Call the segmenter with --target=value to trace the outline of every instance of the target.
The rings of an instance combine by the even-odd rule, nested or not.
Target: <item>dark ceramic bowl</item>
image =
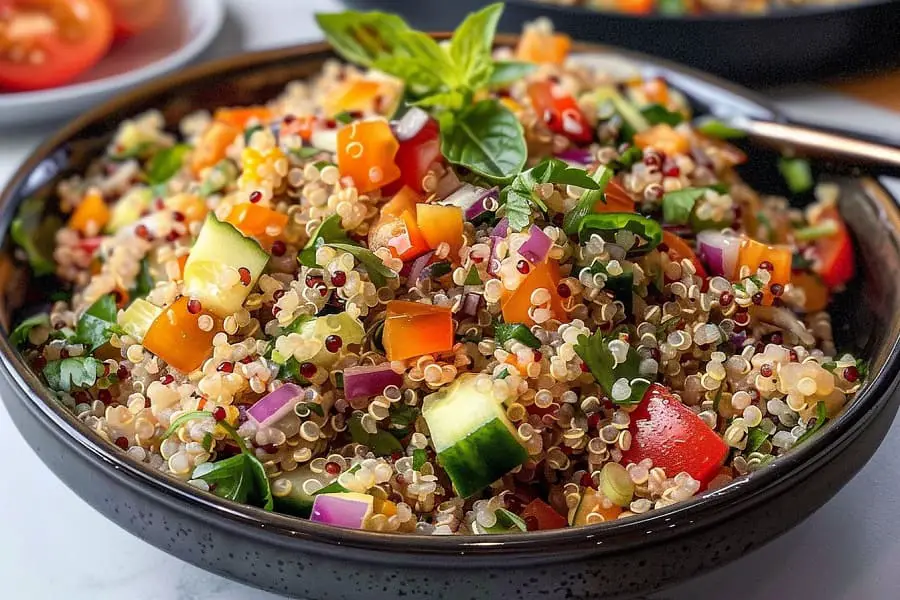
[[[588,527],[513,535],[454,537],[401,536],[334,528],[227,502],[140,465],[94,435],[53,399],[4,336],[0,336],[0,354],[10,386],[1,394],[17,427],[45,463],[82,498],[119,525],[160,548],[212,572],[276,592],[304,598],[395,599],[403,596],[437,598],[612,598],[644,593],[714,568],[752,550],[797,524],[836,493],[869,459],[885,435],[899,404],[892,392],[898,371],[898,333],[900,329],[900,291],[895,275],[900,269],[900,215],[893,199],[872,179],[836,179],[843,188],[842,207],[858,240],[861,272],[834,310],[839,344],[856,350],[872,362],[868,384],[845,413],[798,450],[730,486],[647,516]],[[250,55],[206,65],[151,84],[98,108],[69,125],[33,153],[0,196],[0,230],[6,245],[0,258],[1,316],[7,328],[22,304],[34,305],[54,282],[32,280],[13,263],[6,233],[17,206],[26,196],[49,195],[56,180],[81,170],[100,152],[121,120],[153,107],[162,110],[170,126],[195,109],[260,102],[277,94],[287,82],[314,74],[332,53],[322,44]],[[685,70],[656,63],[652,68],[683,88],[692,88],[700,111],[718,103],[751,116],[778,118],[771,108],[736,89]],[[756,169],[745,172],[748,181],[766,191],[777,191],[773,155],[748,145]],[[651,68],[643,59],[628,56],[641,68]],[[620,55],[604,49],[592,48],[590,52]]]

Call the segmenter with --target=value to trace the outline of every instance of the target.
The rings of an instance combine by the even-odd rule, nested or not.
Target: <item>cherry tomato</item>
[[[532,521],[537,530],[544,530],[565,528],[568,524],[566,518],[561,515],[548,504],[540,499],[535,499],[524,508],[522,515],[526,522]]]
[[[395,162],[401,173],[399,179],[387,188],[386,192],[394,191],[393,188],[399,189],[405,185],[418,192],[424,192],[422,182],[431,165],[442,160],[440,148],[440,135],[438,123],[430,118],[420,132],[408,140],[402,141],[395,157]]]
[[[551,131],[565,136],[576,143],[588,143],[592,141],[594,136],[593,130],[578,106],[574,98],[556,84],[549,81],[530,82],[527,89],[534,111],[543,119]]]
[[[844,285],[853,277],[855,270],[854,254],[851,238],[837,208],[831,207],[821,212],[815,224],[830,219],[837,223],[837,232],[833,235],[821,238],[815,242],[815,253],[816,259],[814,267],[827,287],[832,288]]]
[[[109,49],[113,36],[113,25],[110,11],[101,0],[0,0],[0,88],[13,91],[24,91],[50,88],[68,83],[97,63]]]
[[[170,7],[170,0],[106,0],[113,14],[115,33],[115,39],[121,41],[143,32],[153,27],[162,21]]]
[[[717,475],[728,453],[728,447],[718,435],[702,420],[674,396],[668,388],[654,383],[647,391],[642,401],[631,415],[630,430],[633,436],[631,448],[623,454],[622,464],[638,463],[647,458],[652,460],[653,466],[663,468],[668,477],[674,477],[681,472],[686,472],[704,487]]]

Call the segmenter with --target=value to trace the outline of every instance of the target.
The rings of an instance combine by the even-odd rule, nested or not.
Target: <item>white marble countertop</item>
[[[0,581],[5,581],[2,597],[11,600],[120,600],[276,600],[275,596],[209,574],[168,555],[113,525],[74,495],[48,471],[10,423],[5,408],[0,408],[0,438],[7,441],[6,493],[0,495],[0,511],[5,526],[0,547]],[[686,600],[727,597],[731,600],[767,600],[775,598],[814,598],[818,600],[874,600],[900,598],[900,425],[899,419],[875,457],[838,495],[804,523],[771,544],[715,572],[654,596],[654,600]],[[222,56],[244,49],[260,49],[316,38],[312,12],[339,8],[337,0],[228,0],[231,19],[210,55]],[[806,119],[829,121],[843,127],[870,130],[900,140],[900,117],[814,88],[779,91],[777,100],[788,111],[802,113]],[[36,130],[0,135],[0,186],[47,131]]]

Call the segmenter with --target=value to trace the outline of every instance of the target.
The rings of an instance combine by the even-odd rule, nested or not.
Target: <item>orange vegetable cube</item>
[[[180,276],[183,280],[185,270],[185,266],[189,256],[189,254],[184,254],[178,258],[177,262],[178,262]]]
[[[96,190],[90,190],[72,214],[69,220],[68,227],[81,233],[87,236],[96,235],[108,222],[111,214],[109,209],[100,192]]]
[[[199,176],[204,169],[214,166],[225,157],[227,149],[242,132],[241,128],[222,122],[214,122],[202,136],[191,156],[191,168],[194,174]]]
[[[463,214],[461,208],[454,206],[446,206],[435,204],[420,204],[416,215],[418,227],[430,247],[436,249],[440,243],[445,242],[450,246],[450,259],[454,262],[458,262],[459,252],[463,242]]]
[[[804,291],[805,301],[803,310],[807,312],[816,312],[824,310],[827,307],[830,297],[829,291],[827,287],[817,275],[803,272],[793,274],[791,284]]]
[[[358,79],[344,82],[330,97],[324,104],[327,116],[332,117],[344,111],[368,111],[373,109],[381,90],[381,83],[363,79]]]
[[[610,181],[607,185],[604,191],[604,196],[596,202],[593,208],[593,213],[624,212],[635,212],[635,201],[621,185],[615,181]]]
[[[550,261],[532,266],[530,271],[517,289],[511,292],[505,290],[501,301],[501,305],[504,321],[508,323],[519,323],[529,325],[535,324],[528,312],[532,306],[531,297],[534,291],[540,288],[546,288],[550,293],[551,298],[550,305],[554,318],[561,321],[568,322],[568,317],[557,291],[560,278],[558,263],[554,261]]]
[[[748,267],[750,275],[754,275],[763,263],[768,262],[772,267],[770,280],[764,290],[763,304],[771,305],[774,297],[771,292],[771,286],[776,283],[784,286],[791,281],[791,270],[793,254],[790,248],[786,246],[772,246],[747,238],[742,240],[735,272],[732,279],[739,280],[742,267]]]
[[[263,106],[249,106],[251,107],[231,108],[221,108],[216,111],[214,115],[214,120],[218,122],[224,123],[243,130],[251,120],[255,119],[261,124],[265,124],[272,120],[272,112],[267,108]]]
[[[397,217],[401,216],[404,212],[408,211],[415,215],[417,214],[417,206],[425,200],[421,196],[408,186],[403,186],[397,194],[381,207],[381,212],[382,218],[385,216],[393,216]]]
[[[571,39],[566,34],[547,32],[535,27],[525,28],[520,40],[516,52],[517,59],[535,63],[542,63],[563,64],[571,47]]]
[[[261,239],[274,238],[281,234],[288,222],[288,215],[266,207],[251,203],[243,203],[234,206],[225,221],[232,224],[245,235]]]
[[[337,157],[339,169],[342,175],[351,177],[359,193],[367,193],[380,188],[398,179],[401,173],[395,162],[395,157],[399,148],[399,142],[394,136],[387,121],[382,118],[350,123],[338,130],[338,146]]]
[[[634,142],[636,146],[642,149],[651,147],[668,155],[684,154],[690,150],[690,143],[688,138],[677,131],[667,124],[659,124],[634,135]]]
[[[667,106],[669,102],[669,90],[665,79],[659,77],[655,77],[643,82],[642,89],[649,102]]]
[[[218,323],[209,331],[202,330],[198,323],[200,317],[208,313],[202,310],[194,314],[188,309],[189,297],[182,296],[160,314],[152,323],[143,340],[143,346],[173,367],[184,373],[188,373],[200,367],[205,359],[211,354],[213,338],[216,332]]]
[[[454,341],[454,329],[451,309],[415,302],[393,300],[388,303],[382,341],[389,360],[403,360],[422,355],[446,352],[452,349]]]
[[[615,521],[624,509],[614,504],[607,507],[605,502],[606,498],[602,492],[591,488],[585,489],[581,503],[578,509],[578,514],[584,518],[591,513],[595,513],[604,517],[602,522]],[[576,522],[576,525],[590,524],[588,522]]]
[[[180,213],[185,217],[185,221],[188,223],[204,220],[208,212],[208,208],[204,199],[192,194],[178,194],[165,200],[164,204],[167,209]]]
[[[616,8],[621,12],[632,14],[648,14],[652,12],[655,4],[655,0],[615,0]]]
[[[404,261],[409,261],[427,252],[431,249],[418,227],[415,217],[410,211],[404,211],[399,218],[394,220],[397,225],[396,234],[390,237],[387,244],[394,256]]]

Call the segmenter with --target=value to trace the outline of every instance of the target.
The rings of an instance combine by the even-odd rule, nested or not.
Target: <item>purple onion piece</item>
[[[310,520],[335,526],[356,529],[362,529],[367,519],[372,512],[374,497],[353,492],[347,493],[322,494],[316,495],[311,513]]]
[[[458,178],[456,174],[452,169],[448,169],[444,176],[438,181],[434,194],[437,201],[442,200],[448,197],[462,186],[462,182]]]
[[[291,412],[297,400],[301,399],[304,389],[292,383],[286,383],[279,388],[260,399],[247,410],[247,415],[261,425],[266,425],[276,422]]]
[[[415,285],[423,275],[425,269],[429,264],[435,253],[434,251],[430,251],[416,258],[413,262],[408,275],[408,285]]]
[[[373,397],[382,394],[385,388],[391,385],[401,386],[404,378],[391,369],[390,363],[383,363],[375,366],[355,366],[346,368],[343,372],[345,397],[348,401],[357,399]]]
[[[518,251],[525,259],[535,265],[543,262],[546,258],[553,243],[551,239],[536,225],[532,225],[529,238],[521,246]]]
[[[481,294],[475,293],[466,293],[461,308],[461,313],[466,316],[473,317],[477,317],[477,312],[480,307],[482,300]]]
[[[442,205],[455,206],[463,210],[464,212],[474,205],[483,194],[485,190],[469,183],[463,183],[460,187],[438,203]]]
[[[697,233],[697,253],[699,258],[708,266],[711,274],[730,277],[734,270],[737,261],[740,244],[736,236],[717,231],[708,230]]]
[[[493,238],[505,238],[508,236],[509,222],[507,218],[503,217],[495,226],[491,232],[490,236]]]
[[[489,211],[488,204],[489,202],[498,200],[499,195],[499,191],[496,187],[485,191],[472,206],[465,210],[465,218],[470,221]]]
[[[589,150],[576,148],[570,148],[554,155],[558,158],[564,161],[581,165],[588,165],[592,163],[594,159],[593,155]]]
[[[398,141],[407,141],[413,138],[420,133],[427,123],[430,117],[425,111],[417,107],[411,107],[403,116],[400,120],[392,122],[392,129]]]

